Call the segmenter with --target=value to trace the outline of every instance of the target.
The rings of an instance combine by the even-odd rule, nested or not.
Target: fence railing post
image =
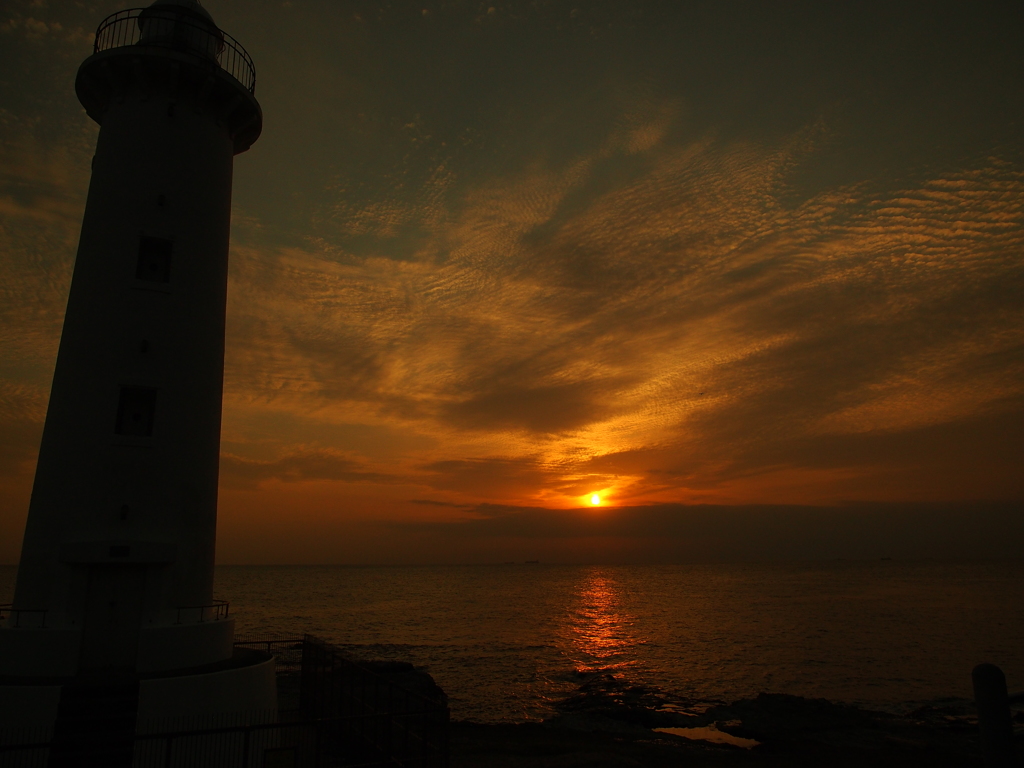
[[[1014,740],[1009,698],[1004,674],[1000,668],[991,664],[980,664],[973,669],[972,678],[975,700],[977,706],[980,732],[986,768],[1017,768],[1014,746]]]

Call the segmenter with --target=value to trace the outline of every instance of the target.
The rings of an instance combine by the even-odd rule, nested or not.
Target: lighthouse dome
[[[202,5],[199,0],[156,0],[147,8],[151,9],[162,8],[175,12],[184,13],[200,17],[212,24],[214,23],[212,16],[209,13]]]
[[[139,14],[138,23],[140,32],[139,45],[164,46],[193,53],[215,60],[223,48],[224,43],[223,34],[216,25],[208,11],[196,0],[157,0]]]

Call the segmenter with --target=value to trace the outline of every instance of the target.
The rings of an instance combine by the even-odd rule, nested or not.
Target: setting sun
[[[590,503],[595,506],[600,505],[601,501],[600,496],[596,493],[591,495],[590,499]]]

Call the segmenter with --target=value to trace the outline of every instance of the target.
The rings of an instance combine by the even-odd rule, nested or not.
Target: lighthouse
[[[5,725],[54,726],[55,743],[76,712],[94,715],[115,698],[138,718],[238,714],[275,708],[273,661],[269,657],[233,649],[233,621],[226,603],[214,601],[213,580],[233,156],[248,150],[260,135],[263,117],[255,95],[255,67],[243,47],[217,26],[198,0],[158,0],[146,8],[118,12],[100,23],[93,53],[79,68],[74,88],[88,115],[100,125],[83,223],[41,444],[12,606],[5,608],[0,633],[0,713]]]

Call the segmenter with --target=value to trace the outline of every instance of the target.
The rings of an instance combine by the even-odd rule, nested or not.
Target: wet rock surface
[[[599,768],[707,766],[940,766],[983,766],[973,703],[959,700],[932,703],[901,714],[873,711],[820,699],[766,693],[731,703],[694,701],[635,684],[609,674],[596,674],[584,680],[576,693],[556,705],[557,714],[542,723],[488,725],[460,722],[452,723],[451,768]],[[1018,738],[1019,752],[1024,755],[1024,738]],[[705,739],[685,738],[678,729],[688,734]]]

